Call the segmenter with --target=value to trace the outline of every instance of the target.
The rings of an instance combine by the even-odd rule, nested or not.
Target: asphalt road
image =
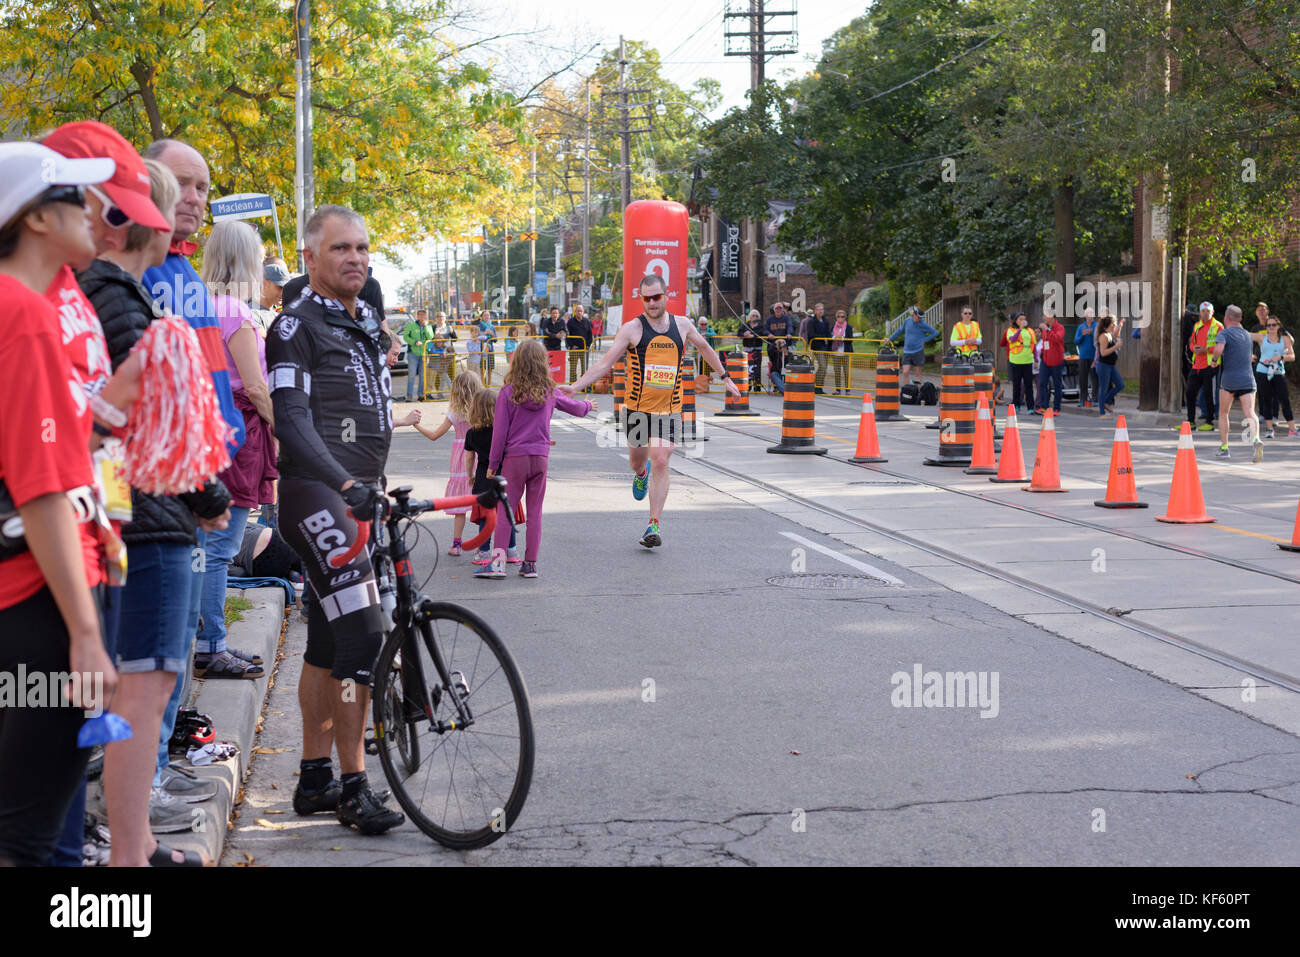
[[[306,627],[294,618],[225,862],[283,865],[686,864],[947,864],[1220,865],[1300,863],[1300,746],[1294,737],[937,583],[802,525],[796,505],[743,498],[725,484],[675,474],[659,550],[638,546],[646,509],[632,500],[626,460],[585,429],[567,430],[556,416],[538,580],[473,581],[468,559],[441,556],[427,593],[468,605],[497,627],[528,680],[537,734],[537,762],[529,800],[513,830],[491,848],[465,853],[446,851],[407,824],[383,837],[362,837],[325,816],[300,819],[289,808],[300,744],[295,684]],[[449,450],[406,430],[394,442],[389,481],[441,493]],[[972,673],[984,701],[959,702],[957,685],[923,695],[931,672]],[[435,544],[427,533],[416,550],[416,569],[431,569]],[[441,551],[450,543],[451,519],[427,520]],[[922,689],[907,686],[919,669]],[[383,781],[376,758],[371,781]]]

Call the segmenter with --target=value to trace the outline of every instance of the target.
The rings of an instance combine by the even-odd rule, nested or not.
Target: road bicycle
[[[380,497],[375,522],[358,524],[357,539],[347,551],[331,559],[330,565],[343,568],[367,545],[373,523],[374,541],[371,558],[388,633],[377,659],[372,687],[373,736],[366,737],[366,752],[377,755],[397,802],[420,830],[446,847],[464,850],[484,847],[506,834],[521,812],[530,786],[534,760],[534,734],[527,688],[516,664],[496,632],[479,616],[459,605],[434,600],[420,593],[405,535],[422,513],[480,505],[488,510],[484,531],[463,546],[468,551],[489,540],[495,529],[499,498],[513,527],[505,480],[496,476],[492,490],[484,493],[429,500],[411,500],[411,486],[399,487]]]

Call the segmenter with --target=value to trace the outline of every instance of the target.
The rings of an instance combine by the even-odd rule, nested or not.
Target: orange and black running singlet
[[[674,316],[666,314],[668,329],[663,333],[656,332],[644,315],[639,316],[641,335],[640,339],[627,353],[627,391],[624,405],[628,410],[652,414],[679,414],[681,410],[682,388],[679,374],[684,345]]]

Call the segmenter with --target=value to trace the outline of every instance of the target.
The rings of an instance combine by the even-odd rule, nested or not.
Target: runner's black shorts
[[[912,353],[904,353],[902,357],[902,364],[912,366],[919,367],[924,365],[924,360],[925,356],[923,351]]]
[[[629,410],[623,407],[623,430],[629,447],[663,446],[676,444],[682,432],[682,420],[680,414],[655,414]]]
[[[368,550],[364,550],[347,565],[338,569],[328,565],[329,554],[345,552],[356,540],[357,524],[347,513],[347,507],[340,493],[322,482],[295,477],[281,477],[279,484],[279,527],[281,535],[302,560],[304,576],[316,599],[310,603],[305,663],[329,670],[333,678],[369,685],[384,633],[380,600]]]
[[[1257,389],[1253,388],[1231,390],[1225,389],[1221,390],[1228,392],[1235,398],[1240,398],[1245,395],[1254,393]]]

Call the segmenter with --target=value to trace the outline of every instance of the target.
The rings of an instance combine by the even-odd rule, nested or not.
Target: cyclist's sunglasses
[[[101,216],[104,222],[111,227],[117,228],[126,225],[131,221],[128,215],[121,209],[113,204],[108,196],[94,186],[90,186],[86,188],[98,198],[101,204]]]
[[[642,302],[655,302],[664,298],[665,293],[658,293],[660,294],[646,295],[642,295]]]

